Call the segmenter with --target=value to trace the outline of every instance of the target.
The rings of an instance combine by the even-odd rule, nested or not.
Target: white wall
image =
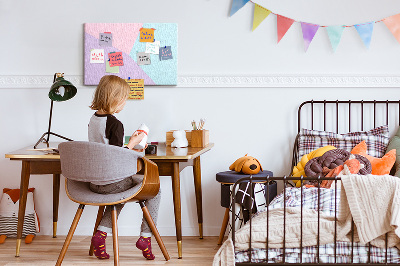
[[[366,50],[354,28],[346,29],[336,54],[332,53],[329,41],[324,28],[318,32],[307,53],[304,53],[300,24],[295,23],[280,43],[276,45],[276,21],[273,15],[267,18],[255,32],[251,32],[253,7],[250,2],[233,17],[228,17],[231,0],[217,1],[152,0],[136,1],[73,0],[69,1],[20,1],[2,0],[0,4],[0,30],[2,54],[0,68],[0,134],[2,154],[33,144],[47,128],[50,103],[47,94],[49,86],[20,81],[13,85],[13,77],[26,75],[38,79],[43,76],[50,81],[54,72],[65,72],[67,76],[81,77],[83,73],[83,22],[176,22],[179,26],[179,62],[178,71],[180,76],[264,76],[287,77],[307,75],[330,76],[379,76],[398,77],[398,67],[400,46],[383,23],[376,23],[370,49]],[[309,87],[302,85],[251,87],[243,84],[235,88],[210,84],[201,87],[145,87],[145,100],[128,102],[123,112],[117,116],[124,122],[126,133],[134,131],[141,122],[148,124],[152,131],[149,141],[165,141],[165,131],[172,129],[190,129],[190,120],[206,118],[211,140],[216,146],[202,158],[203,206],[205,235],[218,235],[224,210],[219,206],[219,185],[215,180],[215,173],[226,170],[235,159],[247,153],[259,159],[265,169],[271,170],[277,175],[287,174],[290,170],[291,148],[297,128],[296,120],[297,108],[302,101],[312,99],[399,99],[399,92],[395,81],[388,88],[376,87],[376,83],[360,88],[350,87],[345,83],[338,87]],[[330,5],[322,5],[317,1],[265,1],[259,3],[278,13],[299,20],[327,25],[334,24],[355,24],[383,18],[400,12],[400,2],[393,1],[370,1],[358,0],[351,4],[346,1],[331,1]],[[89,108],[94,88],[77,84],[79,90],[77,96],[67,102],[55,103],[53,117],[52,131],[77,140],[87,140],[87,124],[92,112]],[[31,177],[30,187],[35,187],[36,209],[41,220],[42,234],[52,234],[52,176],[45,175]],[[198,229],[191,167],[181,172],[182,223],[184,235],[196,235]],[[162,235],[175,235],[170,177],[162,177],[161,182],[163,192],[158,227]],[[140,214],[139,207],[130,203],[122,212],[119,222],[121,236],[139,234]],[[8,187],[19,188],[21,163],[3,158],[0,162],[0,188]],[[77,206],[66,197],[62,182],[58,231],[60,235],[67,233]],[[94,223],[96,209],[87,206],[77,230],[76,234],[90,234]]]

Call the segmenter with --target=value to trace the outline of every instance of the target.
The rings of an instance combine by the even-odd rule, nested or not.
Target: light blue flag
[[[343,32],[345,28],[344,26],[328,26],[326,28],[332,47],[333,51],[336,52],[336,50],[340,42]]]
[[[234,14],[240,9],[247,3],[251,0],[233,0],[230,12],[230,16],[232,16]]]
[[[375,22],[371,22],[367,23],[358,25],[354,25],[356,29],[364,43],[367,48],[369,48],[371,40],[373,29]]]

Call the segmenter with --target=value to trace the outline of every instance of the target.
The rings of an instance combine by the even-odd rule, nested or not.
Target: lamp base
[[[36,149],[39,143],[44,142],[42,143],[46,143],[47,147],[49,147],[49,140],[48,142],[50,135],[54,135],[58,137],[69,141],[73,141],[73,140],[68,138],[52,132],[45,132],[40,138],[34,146],[33,148]]]

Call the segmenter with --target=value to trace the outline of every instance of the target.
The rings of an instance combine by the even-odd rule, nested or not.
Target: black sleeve
[[[122,147],[124,143],[124,129],[123,125],[118,119],[111,115],[107,117],[106,130],[106,137],[109,141],[109,144],[117,146]]]

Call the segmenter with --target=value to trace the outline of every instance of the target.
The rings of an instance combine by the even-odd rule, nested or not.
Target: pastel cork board
[[[173,23],[85,23],[84,26],[85,37],[84,42],[84,85],[97,85],[103,75],[116,75],[124,79],[144,79],[144,85],[177,85],[178,30],[177,24]],[[95,63],[91,62],[91,50],[104,50],[104,63]],[[155,52],[156,49],[163,51],[170,48],[171,56],[161,59],[158,53]],[[146,53],[146,63],[138,62],[139,58],[143,59],[144,53]],[[145,33],[146,38],[141,37],[141,33]],[[104,42],[105,36],[107,36],[107,43]],[[152,52],[148,52],[151,46]]]

